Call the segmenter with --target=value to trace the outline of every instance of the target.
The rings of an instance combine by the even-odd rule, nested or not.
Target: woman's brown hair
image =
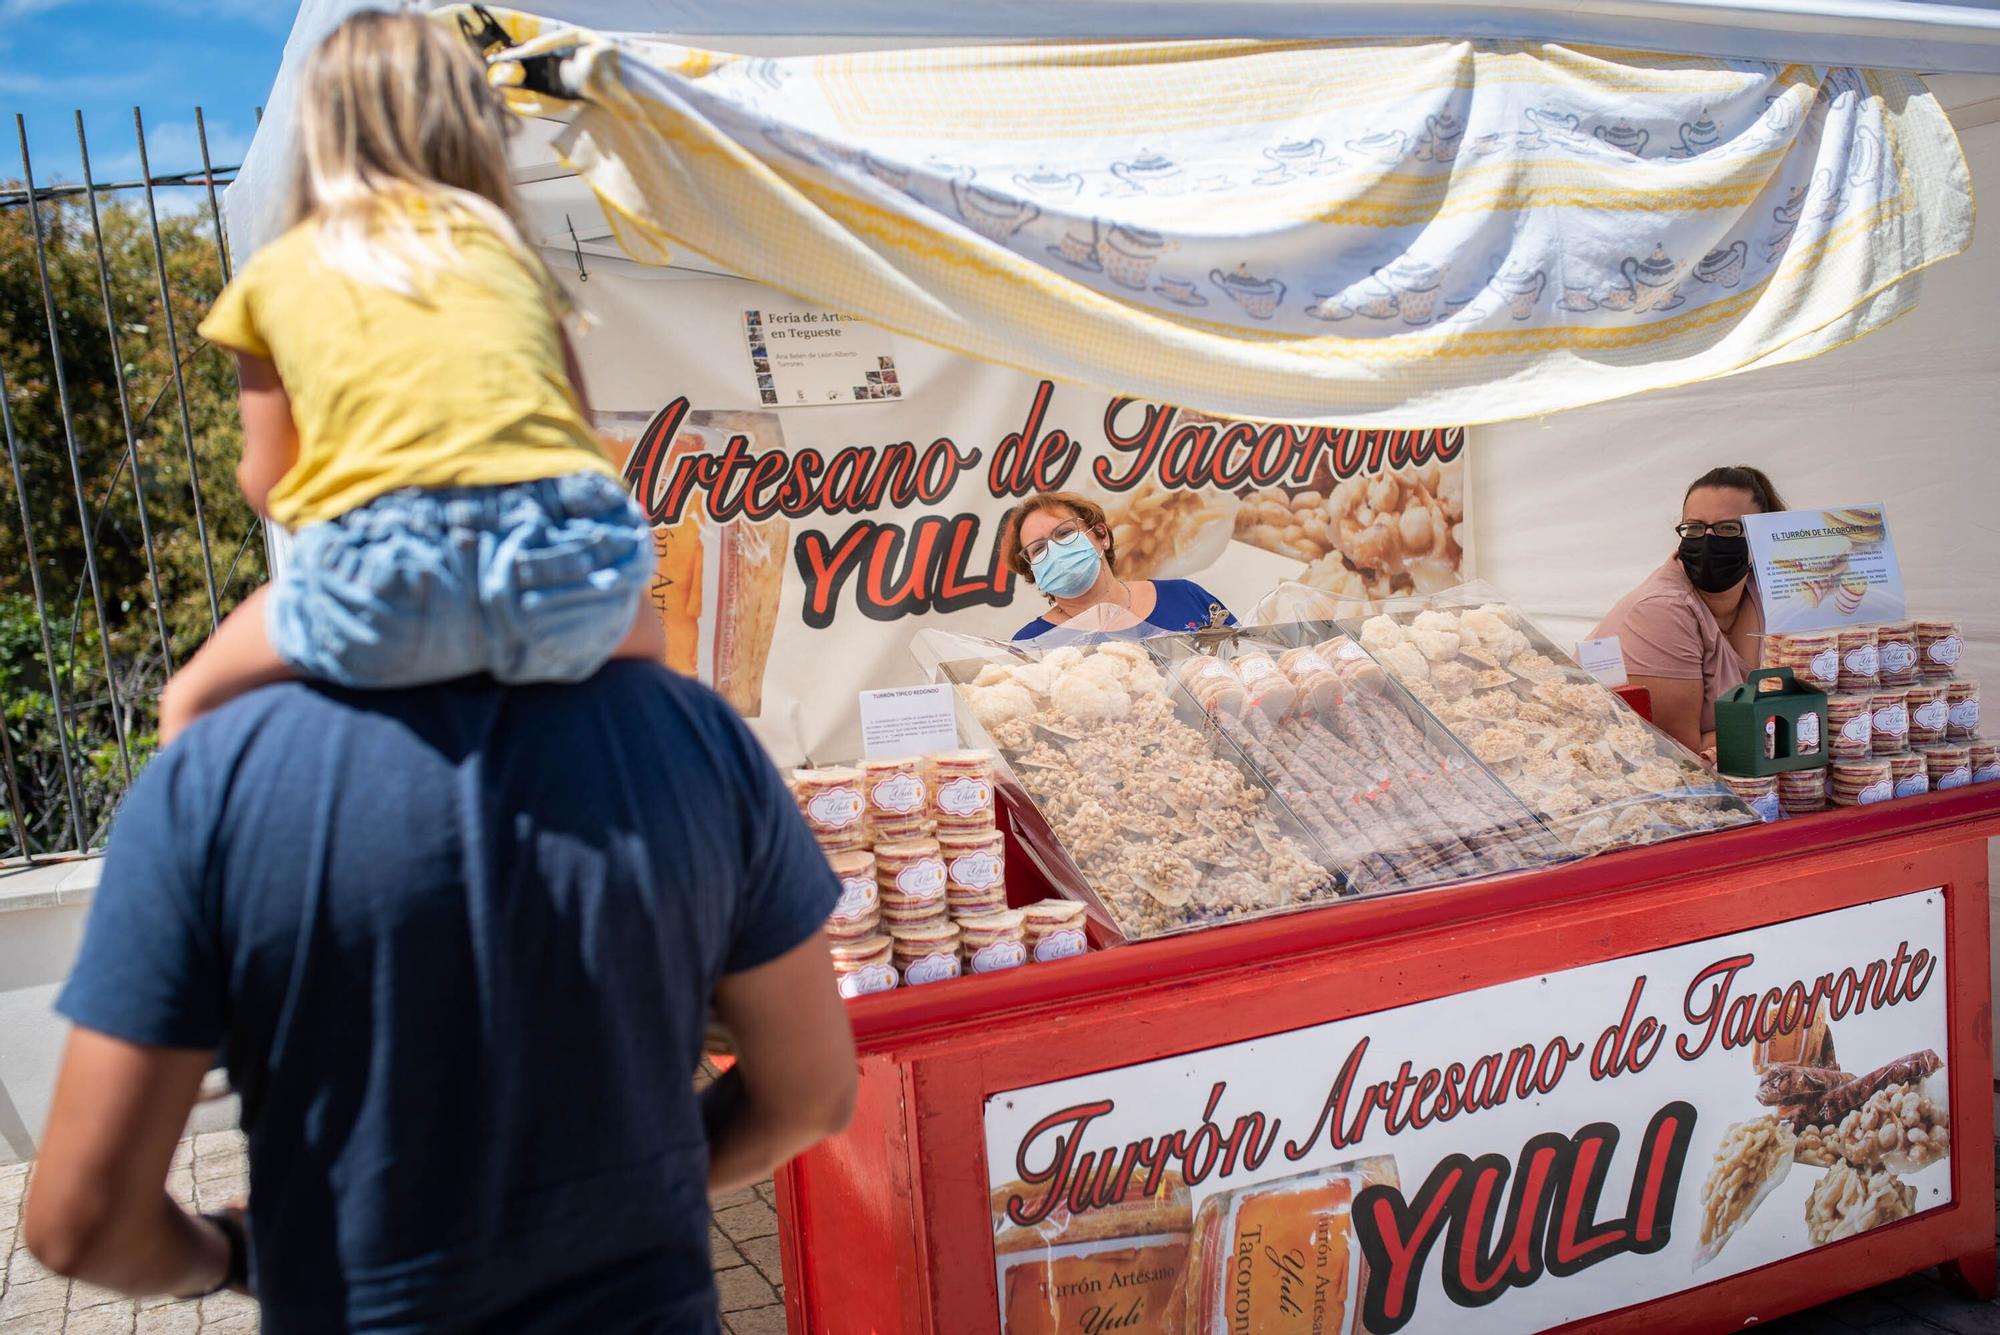
[[[1787,509],[1769,478],[1761,469],[1748,466],[1724,466],[1712,469],[1695,480],[1684,494],[1684,503],[1693,490],[1705,487],[1725,488],[1744,490],[1752,496],[1761,513],[1773,513]]]
[[[1019,578],[1032,584],[1032,570],[1019,538],[1021,528],[1031,514],[1046,511],[1066,511],[1083,522],[1088,529],[1103,531],[1106,544],[1103,560],[1115,575],[1115,540],[1112,536],[1105,511],[1097,504],[1078,494],[1065,492],[1042,492],[1031,496],[1009,511],[1003,520],[999,539],[1001,560]]]

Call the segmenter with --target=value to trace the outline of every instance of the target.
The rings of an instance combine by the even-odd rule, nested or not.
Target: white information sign
[[[802,304],[768,300],[742,310],[742,332],[758,405],[766,407],[818,406],[899,399],[905,395],[891,333],[848,316]]]
[[[1767,632],[1824,629],[1900,620],[1905,614],[1904,585],[1883,505],[1873,504],[1817,511],[1793,511],[1743,516]]]
[[[1140,1330],[1190,1335],[1540,1331],[1659,1298],[1846,1239],[1951,1201],[1944,901],[1934,888],[1770,926],[1219,1047],[993,1095],[984,1115],[1000,1318],[1007,1335]]]
[[[859,692],[859,705],[865,758],[872,759],[927,754],[960,749],[950,684],[938,684]]]
[[[1618,687],[1628,684],[1628,676],[1619,638],[1613,635],[1580,641],[1578,648],[1578,664],[1606,687]]]

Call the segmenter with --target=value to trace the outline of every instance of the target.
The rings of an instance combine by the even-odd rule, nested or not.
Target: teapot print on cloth
[[[1636,314],[1675,309],[1685,302],[1678,289],[1679,270],[1658,245],[1645,261],[1627,255],[1619,267],[1625,282],[1609,288],[1601,304],[1612,309],[1629,311]]]
[[[1039,167],[1035,172],[1024,174],[1016,173],[1012,179],[1015,184],[1033,193],[1050,196],[1074,196],[1080,192],[1084,183],[1084,177],[1078,172],[1058,173],[1044,167]]]
[[[1094,218],[1072,219],[1057,242],[1046,247],[1050,255],[1075,268],[1088,272],[1102,272],[1102,264],[1099,258],[1100,241],[1103,229],[1100,220]]]
[[[1190,307],[1201,307],[1209,304],[1206,296],[1199,291],[1198,280],[1162,273],[1158,277],[1152,293],[1175,304]]]
[[[781,90],[783,84],[790,76],[790,71],[779,61],[769,58],[751,58],[742,64],[742,77],[756,89],[762,92],[775,93]]]
[[[1574,146],[1586,138],[1580,134],[1580,118],[1573,113],[1561,112],[1549,107],[1527,108],[1523,113],[1523,120],[1527,128],[1518,134],[1517,147],[1524,151],[1533,151],[1548,147],[1551,142]]]
[[[1426,115],[1425,130],[1419,141],[1419,147],[1416,155],[1419,160],[1446,163],[1455,162],[1464,134],[1465,124],[1448,110],[1441,113]]]
[[[1387,266],[1379,266],[1372,270],[1374,281],[1389,293],[1394,313],[1400,316],[1406,325],[1416,326],[1428,323],[1436,313],[1442,278],[1439,269],[1412,256],[1406,255]],[[1364,308],[1361,313],[1376,318],[1386,318],[1386,313],[1377,315],[1374,309]]]
[[[1542,270],[1528,270],[1522,265],[1510,264],[1498,271],[1489,285],[1499,297],[1514,320],[1524,321],[1532,317],[1536,306],[1547,286],[1547,273]]]
[[[1356,310],[1348,301],[1346,290],[1333,291],[1325,290],[1315,290],[1314,301],[1306,307],[1304,313],[1313,319],[1330,322],[1346,320],[1354,317]]]
[[[1773,209],[1772,216],[1780,227],[1764,239],[1768,259],[1774,260],[1784,252],[1803,214],[1809,191],[1808,186],[1793,186],[1789,192],[1787,200]]]
[[[913,178],[912,169],[878,157],[871,153],[864,153],[861,160],[862,166],[872,177],[894,190],[907,193]]]
[[[1104,188],[1103,194],[1127,196],[1139,194],[1176,195],[1192,188],[1192,183],[1181,164],[1157,152],[1146,150],[1131,159],[1112,162],[1109,169],[1117,183]]]
[[[833,163],[855,161],[855,152],[786,125],[774,125],[764,131],[765,140],[790,156],[817,166],[827,166]]]
[[[1259,278],[1250,274],[1246,265],[1239,265],[1235,272],[1226,274],[1218,269],[1210,271],[1210,280],[1253,318],[1263,320],[1271,319],[1282,300],[1286,290],[1285,284],[1275,278]]]
[[[1650,132],[1642,128],[1634,128],[1627,120],[1621,119],[1610,127],[1599,125],[1593,131],[1594,136],[1607,145],[1636,157],[1642,156],[1650,137]]]
[[[1669,150],[1668,157],[1688,160],[1714,148],[1723,141],[1720,130],[1704,109],[1697,121],[1680,124],[1680,140],[1678,146]]]
[[[1884,158],[1882,137],[1872,129],[1864,127],[1857,131],[1854,147],[1851,155],[1852,161],[1847,178],[1849,184],[1856,187],[1863,187],[1871,184],[1881,177]]]
[[[1597,309],[1599,305],[1594,293],[1588,272],[1566,270],[1563,277],[1563,294],[1556,304],[1562,310],[1574,313],[1581,313]]]
[[[1749,132],[1739,136],[1731,142],[1730,151],[1735,154],[1749,156],[1785,150],[1792,132],[1799,123],[1799,110],[1794,101],[1795,91],[1777,95],[1766,95],[1765,109]]]
[[[1356,154],[1386,166],[1393,166],[1402,160],[1408,152],[1410,141],[1408,133],[1400,130],[1384,130],[1346,141],[1345,147]]]
[[[1711,250],[1695,266],[1692,276],[1705,283],[1715,284],[1732,290],[1741,282],[1748,254],[1748,243],[1740,239],[1727,247]]]
[[[974,184],[974,168],[961,168],[950,180],[951,193],[959,215],[973,230],[995,242],[1004,243],[1021,228],[1040,216],[1040,207],[1034,203]]]
[[[1169,242],[1158,233],[1131,226],[1112,226],[1104,236],[1096,253],[1105,273],[1120,285],[1135,290],[1144,290],[1158,256],[1168,248]]]
[[[1286,141],[1263,148],[1262,154],[1271,165],[1260,170],[1253,179],[1253,184],[1268,185],[1324,174],[1345,167],[1345,161],[1336,155],[1329,154],[1320,138]]]

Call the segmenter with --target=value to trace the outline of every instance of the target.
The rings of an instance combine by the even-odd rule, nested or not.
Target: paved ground
[[[104,1290],[52,1276],[18,1242],[20,1204],[30,1172],[27,1164],[0,1168],[0,1256],[7,1263],[0,1284],[0,1334],[19,1335],[252,1335],[258,1328],[255,1304],[236,1295],[220,1295],[195,1303],[158,1299],[135,1303]],[[768,1182],[717,1201],[711,1246],[725,1323],[731,1335],[786,1335],[772,1187]],[[1758,1328],[1790,1335],[1940,1335],[2000,1335],[2000,1303],[1978,1303],[1956,1297],[1927,1272]],[[235,1132],[191,1136],[178,1147],[169,1187],[189,1208],[215,1208],[239,1197],[246,1188],[243,1140]]]

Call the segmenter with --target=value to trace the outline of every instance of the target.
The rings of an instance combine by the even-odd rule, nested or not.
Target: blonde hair
[[[547,273],[523,238],[506,151],[514,117],[488,82],[483,65],[464,40],[433,20],[413,15],[364,10],[346,19],[325,38],[306,63],[298,96],[299,167],[289,199],[288,223],[315,223],[320,253],[329,266],[360,281],[417,297],[426,277],[457,259],[450,225],[472,219],[489,227],[540,276]]]

